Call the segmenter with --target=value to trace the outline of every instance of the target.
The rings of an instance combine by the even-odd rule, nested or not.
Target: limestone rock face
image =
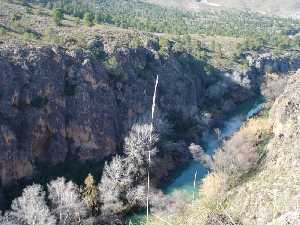
[[[277,56],[270,53],[264,53],[266,54],[259,55],[255,57],[253,57],[249,55],[247,58],[248,62],[249,62],[249,66],[254,67],[260,74],[273,73],[286,73],[290,71],[294,71],[300,68],[300,57],[298,56],[294,56],[288,53],[284,54],[286,55]]]
[[[159,76],[157,114],[164,118],[170,113],[179,112],[186,117],[191,118],[195,121],[201,121],[201,112],[203,107],[212,109],[208,112],[213,125],[216,112],[219,118],[222,111],[229,112],[240,102],[252,96],[258,88],[249,81],[249,73],[243,80],[230,76],[225,79],[212,78],[206,75],[202,66],[193,64],[192,56],[185,54],[181,55],[170,53],[167,59],[161,57],[152,47],[131,49],[121,47],[116,50],[108,57],[112,59],[108,64],[102,60],[104,47],[99,39],[88,42],[88,51],[78,48],[71,51],[58,47],[47,46],[39,47],[11,45],[1,45],[0,50],[0,177],[0,184],[5,185],[22,178],[34,176],[38,171],[38,166],[45,164],[49,166],[66,162],[71,158],[81,162],[96,161],[102,161],[122,150],[123,140],[133,123],[150,112],[155,78]],[[220,109],[216,110],[211,105],[220,105]]]
[[[118,76],[105,69],[100,61],[78,49],[71,52],[56,47],[26,48],[15,46],[8,46],[1,49],[0,68],[0,183],[4,185],[21,178],[34,175],[36,165],[43,163],[54,165],[65,161],[72,156],[83,162],[88,160],[101,161],[108,157],[117,153],[131,125],[138,118],[150,111],[155,76],[159,75],[160,79],[159,96],[159,109],[162,113],[172,110],[184,111],[192,116],[198,113],[198,108],[203,102],[202,96],[203,90],[201,71],[197,76],[191,77],[188,71],[184,71],[182,67],[175,59],[171,59],[163,65],[153,59],[153,55],[150,50],[120,51],[115,55],[121,67]],[[89,45],[99,47],[99,42],[91,42]]]

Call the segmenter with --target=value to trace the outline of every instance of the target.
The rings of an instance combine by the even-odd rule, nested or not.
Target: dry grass
[[[210,173],[203,181],[203,183],[200,189],[200,196],[203,203],[208,209],[210,209],[214,210],[222,208],[222,205],[226,197],[226,193],[228,186],[228,177],[226,174],[222,173]]]

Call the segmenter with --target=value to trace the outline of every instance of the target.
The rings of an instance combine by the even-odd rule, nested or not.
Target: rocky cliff
[[[162,57],[150,47],[133,49],[121,48],[115,51],[108,61],[104,62],[100,60],[90,51],[79,49],[69,50],[52,46],[30,46],[6,45],[2,44],[0,51],[0,130],[0,178],[2,186],[25,177],[31,177],[36,174],[38,165],[54,165],[67,161],[71,158],[77,158],[80,162],[93,161],[102,161],[121,150],[122,141],[132,123],[149,112],[152,99],[155,76],[159,76],[158,110],[161,117],[168,117],[172,112],[182,117],[177,119],[193,118],[199,126],[203,125],[200,112],[206,109],[211,119],[227,107],[227,111],[232,110],[236,104],[252,96],[255,91],[243,88],[239,83],[216,76],[206,76],[202,64],[196,64],[192,56],[184,53],[180,54],[170,53],[166,59]],[[223,103],[217,107],[209,107],[212,101],[216,104]]]

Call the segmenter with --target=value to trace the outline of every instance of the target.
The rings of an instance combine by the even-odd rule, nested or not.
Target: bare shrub
[[[201,199],[206,206],[207,208],[214,209],[219,208],[225,198],[225,194],[228,187],[228,181],[227,183],[228,178],[226,174],[220,173],[212,173],[203,179],[203,183],[200,190]]]
[[[159,191],[152,191],[150,197],[150,203],[152,207],[152,212],[157,215],[161,216],[166,215],[174,215],[178,213],[183,211],[188,201],[187,200],[185,193],[181,191],[176,191],[174,192],[170,195],[165,195],[163,192]]]
[[[103,204],[101,209],[103,214],[108,215],[115,214],[121,212],[125,207],[122,200],[126,191],[130,186],[132,181],[127,167],[124,159],[117,155],[109,164],[106,162],[103,172],[101,182],[99,185],[99,189],[101,194],[100,199]]]
[[[3,225],[17,225],[19,224],[18,219],[14,218],[7,213],[4,215],[3,216],[1,210],[0,213],[0,224]]]
[[[241,225],[241,224],[235,221],[228,215],[224,213],[209,212],[205,225]]]
[[[213,158],[212,168],[214,171],[224,173],[230,176],[237,178],[243,174],[247,172],[256,166],[259,159],[258,147],[260,143],[262,135],[269,132],[270,126],[266,119],[252,119],[245,125],[247,126],[242,127],[240,131],[234,134],[229,140],[225,141],[219,151],[217,151]]]
[[[80,224],[83,219],[87,217],[87,209],[83,203],[80,198],[79,189],[72,181],[66,182],[65,178],[59,178],[51,182],[48,186],[49,198],[51,203],[53,214],[54,212],[56,216],[59,224],[70,224],[74,225],[76,224]]]
[[[131,188],[126,194],[126,197],[130,206],[135,207],[133,206],[143,207],[145,206],[146,192],[146,190],[145,185],[139,185],[139,186]]]
[[[19,197],[13,201],[11,206],[11,210],[7,218],[6,216],[7,224],[11,224],[28,225],[28,224],[33,225],[55,225],[56,223],[55,217],[51,213],[49,209],[46,204],[45,197],[45,193],[40,185],[33,185],[27,187],[24,189],[21,197]]]
[[[212,165],[212,160],[211,156],[205,153],[203,148],[199,145],[195,145],[193,142],[189,147],[189,150],[195,160],[198,160],[202,162],[206,167],[210,168]]]
[[[134,166],[143,166],[146,162],[147,164],[148,151],[154,150],[153,149],[154,144],[158,141],[158,138],[153,131],[152,125],[150,124],[139,124],[139,123],[133,125],[129,134],[125,139],[125,153],[130,160],[134,163],[138,164]]]

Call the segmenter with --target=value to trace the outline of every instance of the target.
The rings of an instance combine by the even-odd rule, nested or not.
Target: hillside
[[[188,10],[192,10],[194,11],[211,9],[216,10],[225,9],[223,8],[232,9],[246,10],[250,9],[258,12],[264,14],[299,18],[300,2],[296,0],[289,0],[285,1],[277,0],[269,0],[265,1],[253,0],[249,1],[243,0],[210,0],[206,1],[194,0],[170,0],[166,1],[154,0],[146,0],[153,4],[157,4],[165,7],[184,8]]]
[[[0,225],[91,225],[122,224],[129,215],[146,211],[146,197],[150,198],[151,215],[160,217],[160,221],[152,217],[153,225],[160,225],[162,219],[174,225],[220,225],[219,221],[232,225],[265,225],[290,211],[293,216],[298,197],[292,189],[298,190],[296,139],[298,130],[298,105],[299,74],[291,76],[286,91],[282,90],[291,73],[300,68],[300,20],[271,16],[249,11],[229,10],[192,12],[176,8],[179,1],[173,2],[171,8],[139,1],[115,0],[1,0],[0,15]],[[198,178],[203,184],[200,188],[200,198],[190,204],[182,192],[166,193],[164,188],[183,171],[188,170],[198,157],[202,171]],[[212,136],[214,141],[208,146],[221,149],[212,157],[204,152],[205,138]],[[260,106],[262,101],[266,101],[265,109],[255,118],[248,116],[253,104]],[[283,182],[289,188],[274,201],[269,194],[283,189]],[[232,129],[232,135],[223,136],[219,133],[225,125]],[[268,108],[281,93],[273,107],[268,118]],[[270,205],[277,201],[281,202],[270,210]],[[218,6],[200,3],[208,8]],[[284,202],[288,196],[296,200]],[[192,181],[192,176],[187,175],[185,180]],[[288,160],[290,164],[286,168],[283,162]],[[265,204],[253,200],[262,198]],[[243,193],[249,191],[247,199]],[[150,182],[148,190],[148,175]]]
[[[299,97],[297,94],[300,88],[299,75],[299,71],[289,78],[286,86],[273,105],[268,113],[263,113],[259,116],[249,121],[230,139],[224,142],[221,152],[216,153],[214,157],[215,162],[215,166],[211,173],[204,179],[199,192],[199,199],[189,205],[182,211],[177,211],[176,215],[165,212],[158,212],[154,218],[151,224],[156,225],[164,225],[166,220],[169,224],[179,225],[183,224],[190,225],[221,225],[225,224],[262,225],[287,225],[291,224],[296,225],[300,223],[299,204],[300,199],[299,168],[299,133],[300,129],[299,118]],[[259,151],[259,157],[257,162],[252,151]],[[238,151],[235,147],[241,143],[246,147],[240,146]],[[238,170],[234,171],[235,166],[238,166]],[[251,145],[252,136],[254,138]],[[222,157],[222,161],[217,161]],[[229,150],[228,155],[225,152]]]

